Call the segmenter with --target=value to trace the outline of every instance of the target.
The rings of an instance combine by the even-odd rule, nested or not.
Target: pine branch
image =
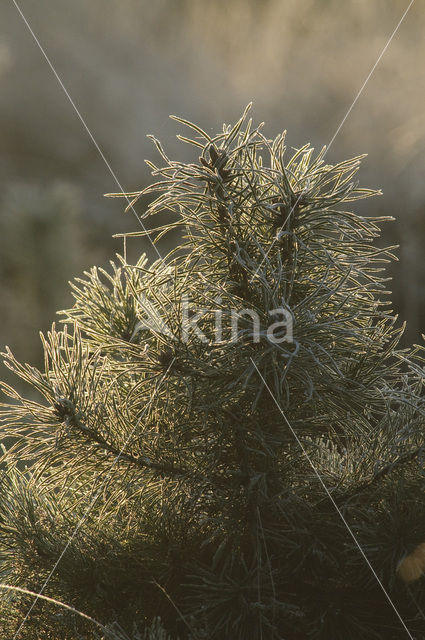
[[[342,496],[337,500],[342,503],[362,493],[367,490],[372,488],[381,480],[386,477],[394,471],[397,471],[407,464],[416,459],[421,453],[425,451],[425,446],[421,445],[415,449],[400,456],[393,462],[387,464],[369,479],[359,484],[355,487],[342,495]]]
[[[160,463],[151,460],[147,457],[136,457],[109,443],[98,433],[86,425],[80,420],[70,402],[68,401],[65,405],[62,399],[55,404],[55,410],[62,419],[63,417],[67,426],[71,426],[79,430],[90,442],[95,443],[101,448],[109,452],[117,459],[122,459],[133,465],[141,469],[149,470],[164,476],[180,476],[198,482],[206,482],[220,486],[229,486],[229,482],[234,483],[235,480],[243,484],[246,482],[246,474],[241,471],[230,472],[227,476],[208,473],[202,474],[189,469],[170,464]]]

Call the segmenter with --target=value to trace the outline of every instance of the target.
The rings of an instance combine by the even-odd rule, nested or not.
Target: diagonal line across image
[[[175,359],[173,359],[169,365],[167,370],[159,381],[152,393],[149,401],[145,406],[139,418],[118,454],[113,461],[106,478],[102,482],[100,487],[91,500],[83,515],[77,524],[53,567],[33,601],[19,627],[13,637],[13,640],[16,640],[19,636],[21,631],[37,602],[42,595],[47,585],[52,577],[69,547],[105,488],[111,477],[113,470],[123,455],[135,432],[141,421],[147,412],[173,364]]]
[[[399,29],[412,6],[415,0],[410,0],[410,2],[390,36],[359,90],[351,104],[326,147],[322,157],[322,159],[325,157],[346,121],[364,90],[375,70]],[[251,277],[251,283],[261,268],[284,228],[305,193],[304,191],[301,191],[294,203],[291,207],[288,214],[280,228],[277,232],[274,240],[254,273]]]
[[[264,386],[270,395],[274,403],[278,409],[296,441],[301,449],[303,454],[307,460],[316,476],[336,511],[349,533],[358,549],[393,609],[408,636],[411,640],[415,640],[406,625],[404,621],[383,584],[358,541],[356,537],[341,511],[324,481],[311,459],[303,444],[296,433],[279,404],[273,393],[253,359],[251,357],[251,361],[261,380]]]
[[[13,3],[55,77],[73,108],[82,125],[98,152],[122,194],[126,199],[130,208],[148,237],[154,249],[160,260],[164,261],[157,247],[152,240],[143,223],[123,189],[119,180],[91,131],[42,45],[27,20],[16,0],[12,0]],[[409,638],[414,639],[364,552],[361,547],[326,485],[308,455],[302,443],[288,421],[254,361],[251,361],[276,405],[301,448],[326,493],[346,527],[363,557],[373,574],[400,621]],[[326,153],[330,148],[353,109],[380,61],[385,53],[413,4],[415,0],[411,0],[359,90],[354,99],[327,146]],[[75,536],[83,524],[86,517],[100,495],[100,490],[91,501],[83,517],[75,529],[36,597],[14,636],[14,640],[18,637],[33,608],[44,591],[49,581],[53,575]],[[110,474],[121,456],[134,431],[129,438],[112,464],[110,470]],[[165,377],[166,373],[156,387],[148,404],[145,409],[147,411]],[[289,212],[287,219],[290,217],[302,195],[302,193]],[[263,262],[275,243],[276,238],[269,248]],[[252,277],[253,279],[261,267],[261,263]]]
[[[82,125],[98,152],[120,191],[128,203],[128,207],[132,212],[148,238],[159,259],[164,263],[164,260],[157,247],[152,240],[143,223],[129,198],[125,192],[117,176],[93,134],[66,87],[63,81],[32,28],[22,11],[16,0],[12,1],[29,31],[47,63],[66,96],[72,106]]]

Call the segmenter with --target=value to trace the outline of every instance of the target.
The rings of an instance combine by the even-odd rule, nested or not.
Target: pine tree
[[[402,331],[386,299],[385,263],[392,259],[392,248],[377,248],[380,219],[346,211],[346,204],[378,193],[358,186],[355,177],[361,158],[326,165],[324,148],[316,157],[308,145],[287,154],[284,133],[269,141],[248,117],[248,108],[240,120],[213,137],[187,120],[175,119],[192,130],[193,139],[180,136],[199,156],[191,164],[170,160],[156,139],[162,166],[148,162],[158,182],[128,196],[133,204],[142,196],[151,198],[145,216],[167,212],[172,222],[156,228],[156,240],[177,229],[183,239],[165,259],[149,264],[144,254],[133,266],[119,255],[109,271],[94,268],[72,284],[76,304],[64,313],[63,326],[42,337],[46,365],[43,371],[17,361],[7,349],[5,363],[32,388],[28,400],[4,384],[9,401],[3,405],[4,435],[13,443],[4,451],[0,498],[1,591],[3,636],[21,638],[108,638],[116,640],[355,640],[424,638],[425,506],[423,500],[423,349],[397,347]],[[72,608],[65,609],[46,599],[61,601]],[[37,601],[24,590],[42,594]]]

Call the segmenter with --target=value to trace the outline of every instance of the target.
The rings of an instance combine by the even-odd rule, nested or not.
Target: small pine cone
[[[425,543],[421,543],[415,548],[413,552],[403,558],[398,565],[397,569],[397,573],[403,582],[408,583],[418,580],[425,572]]]

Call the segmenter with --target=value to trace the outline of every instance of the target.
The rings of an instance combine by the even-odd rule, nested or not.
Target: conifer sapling
[[[157,242],[169,232],[181,231],[182,241],[162,260],[150,263],[144,255],[132,266],[120,255],[108,271],[94,268],[72,284],[76,304],[64,313],[63,324],[42,338],[46,362],[43,370],[18,362],[9,349],[4,353],[6,365],[31,387],[27,397],[5,384],[2,388],[11,401],[3,403],[5,449],[0,490],[1,582],[57,599],[98,621],[100,626],[70,611],[2,586],[3,634],[24,638],[93,638],[169,640],[339,640],[420,638],[423,631],[425,524],[423,454],[423,353],[421,347],[401,350],[397,345],[402,332],[386,300],[385,263],[392,258],[392,249],[377,248],[380,219],[348,211],[351,202],[377,194],[354,181],[361,157],[327,165],[325,148],[315,156],[309,145],[288,152],[284,133],[271,140],[251,124],[247,109],[239,121],[213,136],[180,117],[177,122],[190,128],[192,137],[178,136],[195,149],[192,163],[170,160],[156,139],[161,164],[148,163],[157,181],[142,191],[127,194],[133,206],[142,197],[149,201],[144,218],[167,212],[170,222],[151,232]]]

